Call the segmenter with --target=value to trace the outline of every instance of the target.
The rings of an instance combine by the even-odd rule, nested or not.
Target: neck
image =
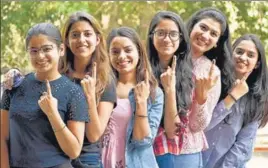
[[[46,80],[51,81],[55,80],[61,77],[61,75],[57,69],[56,71],[52,72],[36,72],[35,76],[37,80],[44,81]]]
[[[79,58],[75,57],[74,62],[74,69],[75,69],[74,73],[77,74],[84,76],[86,73],[86,71],[85,71],[88,64],[91,58],[91,55],[90,57],[84,58]]]
[[[160,62],[160,64],[161,68],[165,69],[169,66],[170,60],[171,58],[172,59],[172,56],[159,56]],[[162,58],[170,58],[170,59],[166,60],[168,59],[163,60],[165,59],[160,59]]]
[[[192,50],[192,58],[196,59],[202,56],[203,56],[204,53],[197,51],[193,49]]]
[[[242,79],[244,75],[245,74],[243,74],[236,72],[235,73],[236,79]]]
[[[134,73],[119,74],[119,77],[118,82],[125,84],[132,84],[136,85],[137,82],[136,77],[136,73],[132,72]]]

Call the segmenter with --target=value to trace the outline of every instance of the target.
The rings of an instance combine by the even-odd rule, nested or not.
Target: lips
[[[122,68],[125,68],[129,63],[130,65],[131,61],[121,61],[123,62],[118,62],[117,65]]]
[[[43,67],[47,65],[49,63],[45,62],[36,62],[37,65]]]
[[[202,46],[206,46],[209,45],[205,42],[203,42],[205,41],[200,39],[202,38],[197,38],[196,40],[198,45]]]

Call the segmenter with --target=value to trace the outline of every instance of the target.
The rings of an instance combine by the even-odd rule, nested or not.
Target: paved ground
[[[257,136],[255,147],[257,147],[254,149],[256,149],[251,160],[248,162],[247,167],[248,168],[267,168],[268,166],[268,126],[267,126],[264,128],[259,130]]]

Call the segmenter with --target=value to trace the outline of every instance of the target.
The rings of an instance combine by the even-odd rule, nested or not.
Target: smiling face
[[[118,37],[114,37],[110,44],[109,53],[110,59],[113,67],[119,74],[136,73],[136,69],[139,59],[139,53],[136,46],[129,38],[120,36],[116,36]]]
[[[252,71],[252,70],[258,66],[257,64],[258,58],[258,52],[255,45],[252,41],[248,40],[243,40],[237,45],[233,52],[233,56],[235,60],[235,67],[236,73],[238,76],[242,76],[248,72]]]
[[[208,51],[214,47],[215,47],[221,35],[221,24],[217,21],[211,18],[204,18],[195,24],[190,34],[190,39],[193,52],[200,56],[204,54],[203,53]]]
[[[175,22],[169,19],[162,19],[157,25],[155,29],[154,30],[153,42],[154,46],[158,53],[159,59],[162,63],[162,61],[165,62],[170,60],[173,56],[177,49],[178,49],[180,41],[180,35],[179,29]]]
[[[61,45],[59,49],[55,42],[51,42],[53,41],[48,38],[48,36],[40,34],[41,35],[36,35],[32,36],[29,42],[27,50],[30,56],[31,63],[33,67],[36,71],[38,73],[45,73],[54,72],[52,73],[58,72],[58,64],[60,56],[63,56],[64,52],[63,45]]]
[[[71,27],[68,37],[68,46],[71,50],[75,56],[75,58],[91,58],[92,55],[96,48],[99,43],[100,39],[99,38],[95,32],[92,26],[86,21],[77,21],[79,22],[75,22]]]

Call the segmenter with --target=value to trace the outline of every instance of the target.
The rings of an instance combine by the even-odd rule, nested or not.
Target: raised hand
[[[195,89],[196,99],[199,104],[203,104],[206,101],[208,92],[214,85],[215,87],[215,85],[217,81],[219,76],[216,76],[214,75],[215,71],[215,58],[212,62],[209,73],[207,77],[196,77],[195,82],[196,87]]]
[[[46,80],[46,82],[47,92],[43,92],[43,93],[39,100],[38,99],[38,103],[43,112],[49,117],[54,113],[56,113],[58,110],[58,101],[57,99],[53,97],[51,90],[50,84],[48,80]]]
[[[150,93],[149,75],[148,71],[146,69],[145,71],[145,80],[137,84],[134,89],[135,96],[136,102],[146,102],[149,97]]]
[[[234,84],[229,93],[237,100],[247,93],[249,91],[248,84],[247,85],[246,81],[251,72],[249,72],[245,74],[242,78],[243,79],[237,79]]]
[[[172,62],[172,66],[171,69],[168,65],[168,70],[167,68],[166,72],[162,73],[160,77],[162,86],[163,86],[165,92],[174,91],[176,90],[176,68],[177,58],[174,54]]]
[[[10,90],[14,87],[17,87],[22,81],[24,77],[21,72],[17,69],[11,69],[4,75],[3,88],[6,89]]]
[[[96,62],[93,63],[92,76],[88,75],[86,75],[84,79],[81,82],[82,87],[84,92],[86,96],[86,97],[91,99],[93,98],[95,99],[96,82],[97,70],[97,66]]]

